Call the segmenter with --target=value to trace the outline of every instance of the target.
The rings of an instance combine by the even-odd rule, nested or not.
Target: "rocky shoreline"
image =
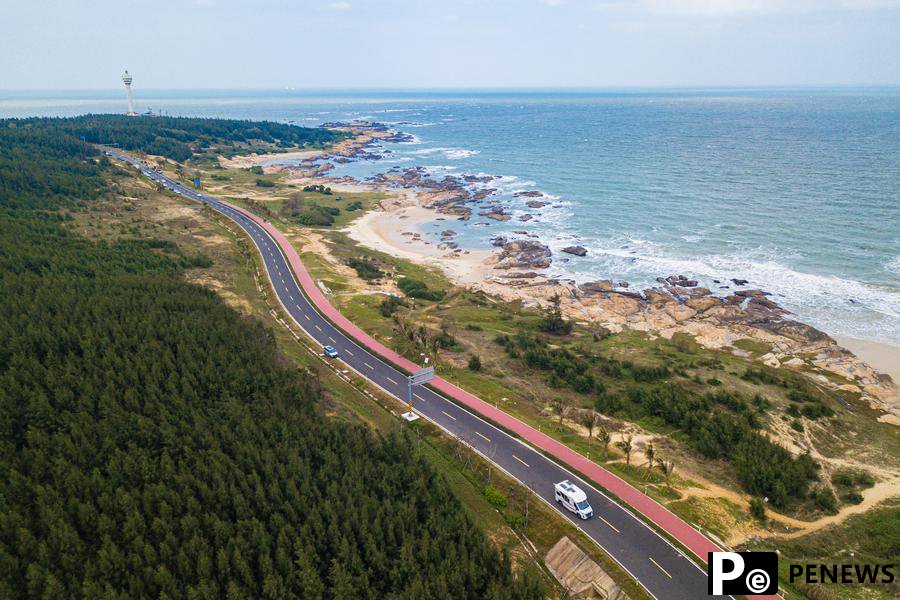
[[[794,319],[765,292],[748,286],[750,282],[740,279],[715,279],[716,292],[681,274],[659,276],[656,286],[636,292],[625,281],[602,280],[578,284],[574,280],[555,278],[543,273],[554,263],[553,251],[534,234],[522,229],[511,235],[493,237],[494,254],[484,261],[483,276],[474,286],[504,299],[542,305],[558,294],[563,312],[570,318],[614,331],[630,328],[669,338],[679,332],[693,336],[702,346],[747,354],[733,344],[746,338],[771,349],[757,358],[772,368],[785,367],[805,372],[820,385],[855,393],[886,414],[884,420],[900,425],[900,405],[896,387],[890,379],[877,373],[825,333]],[[434,175],[421,166],[388,169],[364,182],[374,190],[402,190],[420,206],[461,221],[468,221],[475,215],[502,222],[511,220],[510,206],[496,196],[496,175]],[[328,154],[313,155],[294,164],[270,164],[270,168],[288,168],[293,177],[325,182],[333,186],[345,184],[361,185],[356,179],[327,177],[334,163],[355,160],[377,160],[391,152],[384,149],[372,152],[380,143],[410,141],[410,137],[374,122],[328,123],[326,126],[355,134]],[[517,220],[528,221],[554,206],[548,195],[538,190],[521,190],[512,195],[535,213],[524,212]],[[436,250],[448,251],[447,257],[459,256],[463,251],[455,240],[456,232],[445,229]],[[578,261],[590,253],[584,246],[570,246],[560,250]],[[820,372],[827,371],[846,379],[848,383],[837,383]],[[416,231],[410,233],[409,241],[423,242]]]

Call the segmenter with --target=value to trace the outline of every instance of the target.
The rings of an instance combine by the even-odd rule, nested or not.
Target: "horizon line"
[[[137,88],[137,90],[147,92],[251,92],[255,91],[306,92],[492,92],[576,92],[676,90],[800,90],[835,89],[900,88],[900,82],[892,83],[835,83],[793,84],[689,84],[581,86],[570,85],[550,86],[492,86],[370,87],[359,86],[333,87],[258,86],[248,87],[155,87]],[[122,90],[121,86],[98,88],[0,88],[0,93],[20,93],[117,92]]]

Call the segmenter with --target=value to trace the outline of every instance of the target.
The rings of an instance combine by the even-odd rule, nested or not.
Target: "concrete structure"
[[[127,95],[128,109],[125,115],[132,116],[137,116],[138,113],[134,111],[133,100],[133,96],[131,86],[133,79],[127,70],[123,73],[122,80],[125,85]]]
[[[596,600],[629,600],[629,598],[604,570],[567,537],[563,536],[545,556],[545,563],[550,571],[565,588],[572,598]]]

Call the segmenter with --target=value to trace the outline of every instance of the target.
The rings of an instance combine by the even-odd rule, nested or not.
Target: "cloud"
[[[900,0],[629,0],[605,0],[594,5],[595,10],[611,11],[609,10],[628,11],[653,15],[714,16],[726,16],[757,15],[783,13],[808,13],[829,10],[876,10],[900,8]]]
[[[563,4],[563,0],[541,0],[541,2],[547,6],[554,7],[559,6]]]

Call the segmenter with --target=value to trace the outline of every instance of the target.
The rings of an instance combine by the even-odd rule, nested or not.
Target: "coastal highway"
[[[417,412],[452,435],[465,441],[491,462],[530,489],[593,540],[642,586],[653,597],[659,600],[694,600],[708,597],[706,572],[629,510],[611,499],[600,490],[541,453],[429,388],[417,386],[413,405]],[[251,238],[259,251],[269,278],[283,308],[302,329],[319,344],[336,347],[345,365],[402,402],[407,397],[406,374],[355,341],[336,327],[315,308],[297,281],[287,259],[260,219],[234,206],[181,184],[152,169],[141,161],[118,151],[107,149],[107,154],[136,168],[145,176],[181,196],[206,205],[237,223]],[[594,512],[594,518],[584,521],[557,505],[554,498],[554,483],[569,479],[585,491]]]

